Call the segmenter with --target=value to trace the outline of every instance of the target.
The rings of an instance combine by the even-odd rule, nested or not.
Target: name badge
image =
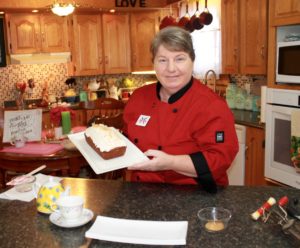
[[[136,123],[137,126],[141,126],[145,127],[150,119],[150,116],[142,115],[140,115]]]

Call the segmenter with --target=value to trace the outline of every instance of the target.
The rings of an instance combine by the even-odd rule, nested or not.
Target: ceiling
[[[0,1],[0,9],[7,9],[7,10],[11,9],[15,10],[16,9],[46,9],[55,2],[64,3],[71,3],[75,2],[81,9],[90,10],[106,10],[114,8],[118,10],[137,10],[161,8],[165,7],[170,4],[178,2],[180,0],[11,0],[7,1]]]

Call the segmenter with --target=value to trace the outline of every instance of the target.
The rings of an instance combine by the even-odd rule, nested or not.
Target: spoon
[[[28,173],[27,174],[16,177],[7,183],[5,184],[8,185],[16,185],[22,183],[26,180],[26,178],[30,177],[30,176],[35,174],[45,168],[46,168],[46,165],[43,165],[39,167]]]
[[[212,15],[209,11],[207,7],[207,0],[205,0],[205,8],[203,12],[201,13],[200,18],[200,22],[203,24],[207,25],[211,24],[212,20],[213,20],[213,16]]]

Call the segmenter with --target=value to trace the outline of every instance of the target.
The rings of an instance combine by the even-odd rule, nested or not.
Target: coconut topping
[[[109,127],[105,125],[101,124],[93,124],[91,127],[87,128],[85,132],[86,136],[91,138],[96,147],[100,149],[103,152],[107,152],[117,147],[121,147],[126,146],[126,145],[125,141],[121,138],[117,130],[113,127]]]

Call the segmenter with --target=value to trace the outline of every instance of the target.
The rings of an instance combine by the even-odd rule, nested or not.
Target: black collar
[[[190,88],[191,88],[193,81],[193,77],[192,77],[188,84],[187,84],[182,88],[178,91],[169,97],[168,102],[170,104],[174,103],[175,102],[181,98],[188,90]],[[162,86],[160,82],[158,80],[156,87],[156,92],[158,99],[162,99],[160,97],[160,90]]]

